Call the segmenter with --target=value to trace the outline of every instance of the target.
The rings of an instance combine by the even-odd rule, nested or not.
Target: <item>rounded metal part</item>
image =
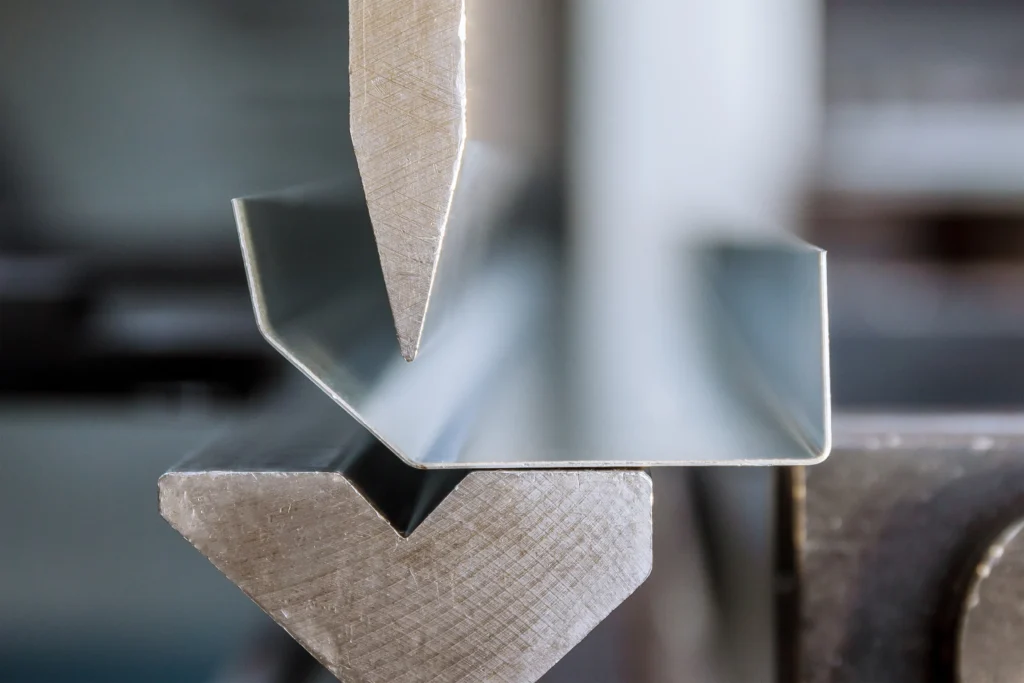
[[[1024,577],[1024,517],[1004,529],[987,549],[978,563],[963,605],[958,636],[957,679],[960,683],[1024,683]]]

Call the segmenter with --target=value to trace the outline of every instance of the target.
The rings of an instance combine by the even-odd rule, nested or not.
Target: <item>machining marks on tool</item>
[[[439,290],[461,288],[461,279],[444,270],[471,271],[479,243],[486,244],[497,218],[534,174],[551,166],[561,93],[555,76],[560,37],[562,0],[421,0],[411,4],[403,0],[351,0],[350,5],[350,128],[401,352],[410,362],[418,355],[428,319],[454,295]]]
[[[405,539],[369,504],[344,475],[330,471],[187,471],[167,473],[160,482],[160,503],[163,516],[225,574],[336,675],[348,682],[389,683],[433,680],[534,682],[643,582],[651,568],[651,482],[641,471],[600,471],[477,471],[466,476],[417,529]]]
[[[466,125],[465,0],[426,0],[412,4],[403,0],[350,0],[350,57],[351,129],[355,151],[374,228],[402,352],[409,361],[416,356],[439,251],[461,161]]]

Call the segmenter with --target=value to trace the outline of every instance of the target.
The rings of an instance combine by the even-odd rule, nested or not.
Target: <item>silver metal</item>
[[[269,418],[207,448],[159,480],[160,510],[165,519],[329,670],[347,683],[380,683],[442,681],[533,683],[647,579],[652,563],[652,489],[650,477],[640,470],[427,472],[406,467],[389,454],[372,453],[362,430],[345,416],[333,410],[325,419],[293,421]],[[396,527],[396,511],[407,511],[421,522],[415,529]],[[373,470],[390,458],[391,469]]]
[[[607,396],[622,405],[624,418],[612,426],[589,409],[594,396],[611,390],[585,381],[592,371],[574,358],[571,310],[566,312],[561,259],[555,243],[528,223],[515,224],[487,255],[427,342],[418,361],[405,363],[394,338],[387,294],[368,217],[355,196],[323,187],[235,201],[235,210],[257,321],[268,341],[407,464],[424,468],[597,467],[727,464],[806,464],[822,460],[831,448],[824,252],[795,241],[705,244],[679,249],[679,281],[656,329],[669,329],[676,356],[633,359],[632,365],[672,386],[672,393],[658,396]],[[657,406],[653,411],[630,410],[640,400]]]
[[[968,594],[964,602],[959,635],[957,668],[959,683],[1018,683],[1024,679],[1024,604],[1024,517],[1006,527],[985,551],[975,570]]]
[[[351,132],[402,356],[411,361],[416,357],[430,320],[443,315],[449,299],[463,289],[463,276],[475,266],[477,253],[487,244],[499,215],[510,207],[531,180],[555,166],[561,92],[559,85],[563,0],[418,0],[354,0],[349,3]]]

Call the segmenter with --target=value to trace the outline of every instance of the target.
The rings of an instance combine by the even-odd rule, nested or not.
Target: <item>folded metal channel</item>
[[[592,396],[580,396],[578,374],[588,371],[572,361],[573,315],[565,310],[564,276],[557,247],[528,226],[505,232],[512,237],[489,249],[483,266],[469,275],[438,325],[428,328],[418,360],[407,363],[400,353],[369,217],[354,195],[325,187],[236,201],[236,213],[257,320],[268,341],[407,464],[426,468],[599,467],[718,464],[807,464],[823,459],[831,448],[824,252],[798,242],[707,244],[686,248],[680,259],[681,278],[671,315],[680,353],[677,357],[642,359],[645,371],[671,377],[677,392],[659,416],[629,409],[629,396],[614,397],[625,406],[613,439],[595,438],[604,428],[588,410]]]

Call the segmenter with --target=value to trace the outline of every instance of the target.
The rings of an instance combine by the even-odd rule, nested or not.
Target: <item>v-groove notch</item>
[[[213,442],[184,461],[162,479],[200,474],[210,476],[231,474],[264,475],[319,472],[340,474],[400,536],[407,537],[415,531],[459,484],[471,470],[428,470],[409,466],[349,417],[328,404],[297,420],[271,416],[255,421],[244,430]]]
[[[429,680],[533,683],[643,582],[651,568],[651,481],[640,470],[491,470],[449,474],[426,472],[362,470],[382,455],[349,461],[339,457],[343,436],[336,433],[327,448],[303,430],[288,432],[258,425],[239,438],[215,444],[160,480],[160,511],[170,524],[335,675],[347,681],[370,683]],[[374,486],[390,486],[391,477],[411,477],[403,485],[413,493],[395,508]],[[353,450],[366,433],[350,432]],[[402,539],[395,529],[416,530]],[[360,491],[351,477],[365,477]]]
[[[353,455],[343,454],[337,471],[345,476],[362,495],[395,530],[402,537],[409,537],[434,511],[468,474],[470,470],[428,470],[411,467],[403,462],[380,442],[374,440],[360,452]]]

